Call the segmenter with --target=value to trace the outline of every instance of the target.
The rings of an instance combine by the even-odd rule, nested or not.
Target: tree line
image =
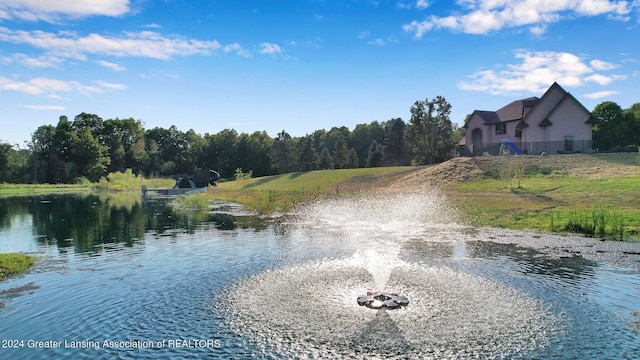
[[[631,107],[624,109],[616,103],[611,101],[606,101],[597,105],[592,112],[595,122],[593,128],[593,148],[606,152],[622,152],[637,151],[640,144],[640,103],[635,103]]]
[[[181,131],[174,125],[167,129],[158,127],[146,129],[141,121],[132,118],[104,120],[96,114],[82,113],[71,120],[66,116],[61,116],[57,125],[42,125],[35,130],[25,150],[0,141],[0,183],[72,183],[95,182],[109,173],[129,169],[146,177],[187,175],[192,174],[196,167],[217,170],[223,178],[232,178],[239,168],[259,176],[301,171],[405,165],[432,164],[448,160],[452,156],[454,147],[464,134],[464,128],[459,128],[450,121],[451,106],[442,95],[429,100],[416,101],[411,108],[411,117],[408,123],[399,118],[356,125],[353,130],[343,126],[317,130],[302,137],[293,137],[283,129],[273,139],[264,130],[248,134],[226,129],[214,134],[201,135],[191,130]],[[601,151],[621,151],[640,144],[640,102],[625,110],[613,102],[603,102],[594,108],[593,144]]]
[[[66,116],[60,116],[57,125],[42,125],[34,132],[25,150],[0,142],[0,183],[72,183],[95,182],[109,173],[129,169],[146,177],[187,175],[193,173],[196,167],[217,170],[223,178],[232,178],[239,168],[251,172],[254,177],[299,171],[422,164],[444,161],[450,157],[450,151],[458,140],[453,135],[456,128],[449,119],[451,107],[442,96],[431,100],[417,101],[412,108],[412,117],[408,124],[398,117],[382,122],[374,121],[368,124],[359,124],[352,130],[344,126],[318,130],[301,137],[293,137],[284,130],[272,138],[264,131],[239,133],[232,129],[226,129],[214,134],[201,135],[192,130],[182,131],[173,125],[167,129],[159,127],[145,129],[142,122],[133,118],[104,120],[96,114],[82,113],[70,119]]]

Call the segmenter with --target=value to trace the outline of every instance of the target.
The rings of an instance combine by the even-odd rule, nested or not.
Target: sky
[[[555,82],[576,97],[588,110],[605,101],[614,101],[624,109],[640,101],[640,0],[335,0],[0,0],[0,141],[24,148],[40,125],[56,125],[63,114],[70,119],[83,112],[95,114],[104,119],[131,118],[141,121],[146,129],[175,126],[185,132],[191,129],[203,136],[234,128],[239,134],[265,131],[274,138],[282,129],[293,136],[303,136],[317,130],[345,126],[352,130],[356,125],[399,118],[408,123],[412,104],[442,95],[452,107],[450,118],[459,127],[473,110],[496,110],[515,100],[542,95]]]

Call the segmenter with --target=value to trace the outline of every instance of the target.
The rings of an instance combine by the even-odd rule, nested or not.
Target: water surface
[[[298,211],[294,216],[275,220],[231,215],[225,209],[204,213],[174,211],[163,199],[145,200],[132,195],[123,200],[99,195],[0,198],[0,252],[30,252],[43,257],[32,272],[0,284],[0,337],[3,341],[0,358],[55,359],[64,355],[88,359],[181,357],[185,358],[324,358],[328,357],[429,358],[640,358],[640,278],[632,250],[626,263],[601,262],[595,257],[566,250],[567,237],[492,229],[475,229],[457,224],[444,199],[436,194],[415,194],[352,199],[340,198],[325,200]],[[355,298],[368,290],[398,291],[410,298],[410,305],[400,310],[373,310],[358,306]],[[593,239],[572,239],[590,245]]]

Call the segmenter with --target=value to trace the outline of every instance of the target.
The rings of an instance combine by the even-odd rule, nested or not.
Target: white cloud
[[[126,85],[122,84],[113,83],[101,80],[96,80],[92,82],[95,83],[100,88],[105,90],[120,91],[124,90],[126,89]]]
[[[279,54],[283,53],[279,45],[273,43],[269,43],[265,42],[261,44],[260,45],[260,49],[261,48],[259,52],[262,54]]]
[[[594,74],[585,78],[585,81],[592,82],[596,83],[600,85],[608,85],[614,82],[615,81],[628,79],[626,75],[608,75],[598,74]]]
[[[25,105],[22,107],[29,109],[41,111],[62,111],[68,109],[64,106],[58,105]]]
[[[63,61],[62,59],[54,56],[45,56],[31,57],[21,53],[17,53],[10,56],[2,57],[0,60],[3,64],[18,64],[29,67],[36,68],[45,68],[54,67],[60,65]]]
[[[413,0],[412,2],[408,2],[403,0],[396,3],[396,8],[398,9],[409,10],[414,8],[422,10],[427,8],[431,5],[430,4],[428,0]]]
[[[618,93],[617,91],[610,90],[608,91],[604,91],[596,92],[588,94],[582,95],[585,97],[590,99],[594,99],[607,98]]]
[[[595,59],[597,60],[594,60],[590,61],[590,65],[596,70],[611,70],[619,67],[615,64]]]
[[[631,3],[626,1],[606,0],[562,0],[552,1],[530,0],[461,0],[457,2],[464,8],[453,15],[441,17],[433,15],[422,21],[415,20],[403,26],[404,31],[410,33],[419,38],[432,29],[441,29],[472,34],[485,34],[505,28],[527,26],[531,27],[530,32],[538,37],[546,29],[546,25],[570,17],[606,15],[610,18],[624,21],[628,20],[627,14],[631,13],[631,8],[639,5],[635,2]]]
[[[521,59],[520,63],[501,66],[502,70],[481,70],[469,76],[470,81],[459,82],[458,87],[463,90],[483,91],[498,95],[515,93],[519,92],[538,93],[545,91],[552,82],[557,82],[563,86],[574,87],[583,86],[589,83],[595,83],[601,85],[609,85],[615,81],[625,79],[625,75],[609,75],[601,73],[601,71],[613,69],[614,65],[597,59],[587,63],[580,57],[571,53],[546,51],[534,52],[518,50],[515,55],[516,59]]]
[[[232,52],[240,56],[247,57],[245,58],[251,57],[251,53],[243,48],[240,44],[234,43],[233,44],[225,45],[222,50],[226,53]]]
[[[40,21],[55,22],[59,21],[63,18],[79,18],[91,16],[121,16],[131,11],[129,4],[129,0],[75,0],[71,1],[35,0],[3,0],[0,4],[0,19],[18,19],[32,21]]]
[[[547,31],[547,27],[546,24],[543,24],[539,25],[533,26],[529,28],[530,33],[536,37],[539,37],[543,35]]]
[[[106,61],[98,61],[97,63],[102,66],[105,67],[106,67],[115,71],[125,71],[126,69],[125,67],[118,64]]]
[[[371,40],[367,42],[367,44],[379,46],[385,46],[386,44],[384,40],[380,38],[376,38],[376,39]]]
[[[207,41],[188,39],[176,36],[164,36],[156,32],[149,31],[133,32],[127,32],[119,36],[107,36],[94,33],[84,36],[69,32],[52,33],[41,31],[25,31],[19,30],[15,31],[4,27],[0,27],[0,41],[28,45],[45,50],[51,54],[61,57],[70,57],[85,60],[87,54],[96,54],[120,57],[142,57],[166,60],[176,56],[182,56],[202,54],[208,54],[222,47],[217,41]]]
[[[416,4],[416,8],[420,9],[424,9],[428,8],[430,4],[429,3],[427,0],[417,0]]]
[[[89,95],[96,93],[101,93],[107,90],[120,90],[124,88],[124,85],[110,83],[99,81],[93,82],[97,85],[86,85],[76,81],[66,81],[49,78],[35,78],[24,81],[18,81],[0,76],[0,90],[5,91],[11,91],[23,93],[31,95],[40,95],[51,98],[61,98],[60,93],[79,93]]]

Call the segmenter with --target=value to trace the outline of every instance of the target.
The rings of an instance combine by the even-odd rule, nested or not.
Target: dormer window
[[[498,135],[502,135],[506,134],[506,123],[498,123],[496,124],[495,125],[495,134]]]

